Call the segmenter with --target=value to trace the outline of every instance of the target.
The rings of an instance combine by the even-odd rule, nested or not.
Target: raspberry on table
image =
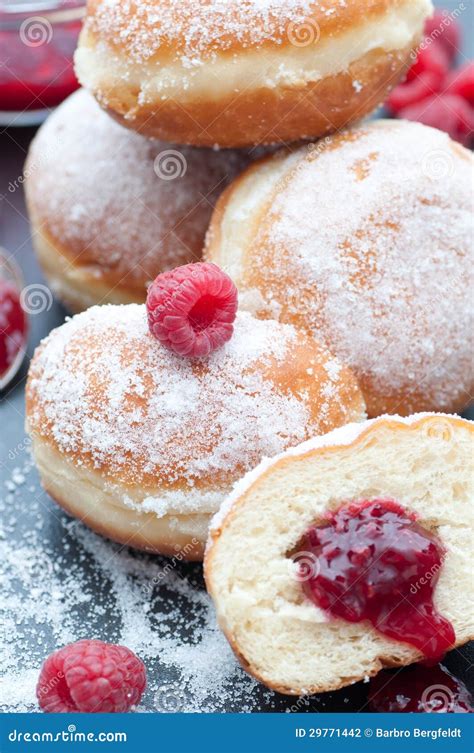
[[[387,107],[392,113],[397,114],[405,108],[419,103],[440,91],[441,83],[437,75],[431,71],[427,70],[420,74],[417,78],[397,86],[392,92],[386,102]]]
[[[407,81],[411,81],[415,79],[421,74],[427,71],[431,72],[437,76],[440,83],[444,79],[448,72],[450,67],[449,57],[441,44],[434,44],[427,47],[422,47],[419,51],[416,60],[407,73]]]
[[[447,78],[445,83],[445,87],[444,91],[449,94],[453,94],[461,97],[472,106],[474,107],[474,62],[471,61],[463,66],[451,72]]]
[[[49,656],[43,664],[37,685],[36,692],[40,707],[43,711],[51,713],[70,713],[74,712],[89,713],[124,713],[139,702],[146,686],[146,671],[143,663],[132,651],[123,646],[105,643],[99,640],[84,639],[65,646]]]
[[[201,262],[182,266],[158,276],[148,289],[147,302],[148,323],[150,331],[162,345],[177,354],[192,358],[205,357],[228,341],[232,336],[234,323],[238,306],[238,295],[236,287],[229,276],[213,263]]]
[[[451,63],[453,63],[460,50],[462,44],[461,33],[461,28],[458,22],[455,21],[453,16],[446,10],[435,10],[433,16],[425,23],[425,37],[430,39],[442,46],[447,53]]]
[[[443,94],[439,96],[434,96],[414,104],[399,111],[398,116],[403,119],[419,122],[446,132],[454,140],[462,144],[466,147],[470,146],[474,138],[474,111],[465,100],[459,96],[451,94]]]

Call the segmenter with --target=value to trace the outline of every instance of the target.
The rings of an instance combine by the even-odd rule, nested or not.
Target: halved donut
[[[460,645],[474,638],[472,565],[473,515],[473,424],[460,418],[439,414],[420,414],[408,418],[384,417],[358,425],[350,425],[308,441],[262,464],[239,483],[214,520],[205,560],[206,584],[215,604],[219,622],[243,667],[269,687],[286,694],[310,694],[334,690],[376,674],[382,667],[407,665],[437,651]],[[420,623],[412,642],[405,626]],[[378,609],[379,622],[366,618]],[[431,614],[427,598],[434,600]]]

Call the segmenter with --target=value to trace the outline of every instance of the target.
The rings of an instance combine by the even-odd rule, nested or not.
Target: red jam
[[[471,696],[464,684],[456,678],[443,666],[429,667],[415,664],[409,667],[393,671],[383,671],[370,680],[369,699],[370,710],[382,713],[395,713],[399,712],[412,713],[420,712],[431,713],[473,713]]]
[[[431,664],[437,662],[456,641],[452,624],[437,612],[433,602],[433,595],[444,556],[443,547],[436,537],[417,522],[414,515],[395,502],[379,499],[348,504],[329,516],[324,524],[312,528],[307,532],[299,549],[310,553],[317,563],[309,578],[302,578],[305,593],[315,604],[333,616],[352,622],[367,620],[381,633],[389,638],[408,643],[420,651]]]
[[[16,360],[20,358],[26,346],[27,330],[27,317],[20,303],[19,293],[15,285],[11,282],[0,278],[0,388],[7,385],[2,383],[7,379],[8,372],[14,365]]]
[[[81,26],[79,18],[51,24],[47,16],[21,14],[14,24],[10,19],[11,14],[0,11],[0,111],[15,112],[46,109],[56,106],[79,86],[73,70],[73,56]],[[77,3],[67,2],[60,4],[66,10]]]

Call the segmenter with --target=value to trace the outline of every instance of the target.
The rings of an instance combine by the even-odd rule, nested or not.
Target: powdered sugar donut
[[[32,239],[45,274],[54,292],[75,312],[101,302],[123,303],[145,301],[147,283],[161,272],[200,259],[205,234],[214,204],[223,188],[250,160],[244,153],[185,148],[157,141],[149,141],[121,127],[105,114],[86,90],[74,94],[49,117],[32,143],[25,169],[25,190],[32,227]]]
[[[76,56],[76,70],[81,83],[95,93],[100,103],[124,124],[149,136],[196,145],[232,147],[316,137],[343,127],[376,108],[402,76],[433,7],[430,0],[232,0],[124,0],[91,0]]]
[[[471,544],[473,528],[472,452],[474,424],[457,417],[427,413],[406,418],[384,417],[356,425],[349,425],[306,442],[257,467],[238,484],[211,524],[211,535],[205,559],[206,584],[215,603],[220,624],[244,668],[277,692],[306,695],[334,690],[376,674],[382,667],[401,666],[438,655],[473,638]]]
[[[471,297],[473,274],[472,154],[441,132],[415,123],[379,121],[252,166],[227,190],[219,202],[210,229],[206,257],[228,270],[240,291],[241,306],[309,329],[325,340],[329,348],[355,371],[366,399],[369,417],[391,412],[406,415],[419,410],[454,411],[465,407],[473,393],[473,309]]]
[[[238,315],[232,340],[205,360],[187,360],[169,352],[148,331],[145,306],[134,304],[123,306],[103,306],[90,308],[51,333],[37,350],[31,365],[27,388],[27,427],[31,436],[33,451],[44,487],[60,505],[98,531],[122,543],[153,551],[201,559],[209,520],[237,479],[265,456],[271,456],[305,438],[364,416],[364,403],[355,378],[322,347],[292,327],[272,321],[258,321],[245,311]]]

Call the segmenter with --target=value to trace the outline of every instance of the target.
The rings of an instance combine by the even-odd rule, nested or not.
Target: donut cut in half
[[[354,502],[386,499],[402,506],[430,536],[436,537],[444,553],[439,568],[424,574],[425,582],[437,576],[433,594],[435,610],[455,629],[454,648],[474,637],[472,570],[474,426],[461,418],[438,414],[420,414],[408,418],[384,417],[358,425],[350,425],[306,442],[269,461],[265,461],[238,484],[213,521],[205,561],[206,582],[222,628],[244,668],[269,687],[286,694],[311,694],[335,690],[376,674],[381,668],[406,665],[423,659],[424,654],[406,642],[387,638],[367,621],[353,622],[332,616],[307,596],[302,579],[295,576],[294,557],[309,529],[326,522],[328,516]],[[414,599],[420,584],[409,584],[400,599]],[[398,535],[389,542],[397,544]],[[361,564],[360,577],[366,572]]]

